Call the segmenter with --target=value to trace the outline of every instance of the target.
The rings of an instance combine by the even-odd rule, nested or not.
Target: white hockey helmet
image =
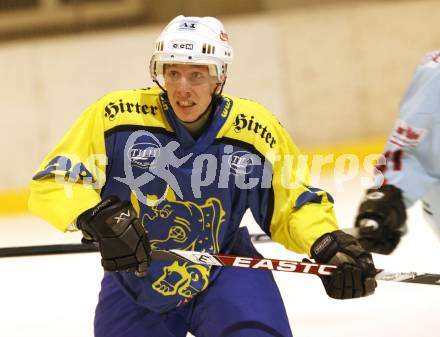
[[[185,64],[208,65],[211,76],[216,77],[219,83],[225,82],[227,71],[227,65],[232,62],[233,50],[228,41],[228,36],[222,23],[217,19],[213,17],[186,17],[181,15],[176,17],[164,28],[156,42],[150,64],[150,74],[153,80],[158,81],[157,77],[163,74],[164,64]]]

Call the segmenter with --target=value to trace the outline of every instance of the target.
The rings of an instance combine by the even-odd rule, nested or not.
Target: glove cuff
[[[338,245],[334,236],[332,233],[326,233],[317,239],[314,243],[311,248],[311,256],[315,261],[320,262],[326,263],[337,253],[338,249]]]
[[[76,227],[81,230],[86,240],[91,241],[97,241],[98,234],[88,225],[96,216],[98,214],[103,210],[108,207],[120,201],[120,199],[116,196],[109,196],[107,199],[101,200],[98,204],[91,208],[85,211],[78,216],[75,222]]]
[[[314,260],[318,262],[325,263],[329,262],[337,253],[343,251],[344,248],[351,245],[356,246],[357,242],[354,237],[346,233],[341,230],[337,230],[332,232],[324,234],[315,241],[311,248],[311,256]]]

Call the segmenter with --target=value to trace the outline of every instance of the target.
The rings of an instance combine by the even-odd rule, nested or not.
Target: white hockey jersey
[[[440,236],[440,50],[426,54],[417,68],[408,89],[402,99],[400,106],[400,114],[390,135],[385,150],[386,163],[382,168],[383,177],[377,179],[385,179],[384,183],[393,185],[403,190],[404,200],[407,207],[419,200],[423,201],[424,210],[430,222],[434,222]]]

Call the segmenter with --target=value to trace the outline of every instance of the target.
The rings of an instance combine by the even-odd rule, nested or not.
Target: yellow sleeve
[[[100,100],[85,111],[59,143],[45,158],[33,177],[30,186],[30,195],[28,206],[31,212],[44,219],[62,231],[68,230],[68,226],[74,221],[79,214],[95,205],[101,200],[100,191],[105,182],[105,169],[107,162],[104,137],[104,127],[102,115],[103,108]]]
[[[310,180],[306,156],[302,155],[285,130],[281,125],[276,124],[278,145],[273,152],[278,156],[271,159],[273,171],[272,189],[273,187],[274,208],[270,228],[272,239],[282,244],[289,250],[310,255],[310,248],[317,238],[326,233],[338,229],[333,207],[333,201],[330,195],[324,191],[310,186]]]
[[[256,221],[265,232],[271,235],[272,239],[282,244],[288,249],[303,254],[310,254],[310,248],[317,239],[324,234],[338,229],[331,196],[324,191],[310,186],[310,181],[307,157],[302,155],[287,132],[270,111],[260,104],[252,101],[231,96],[227,96],[233,103],[228,119],[220,133],[219,137],[230,138],[255,152],[262,160],[264,166],[260,184],[248,192],[248,205]]]
[[[338,229],[331,196],[324,191],[310,186],[310,181],[307,157],[302,155],[287,132],[272,113],[259,103],[230,96],[226,96],[233,102],[231,111],[221,136],[232,139],[236,142],[245,144],[245,148],[254,150],[264,163],[262,183],[248,192],[248,205],[256,221],[265,232],[271,235],[272,239],[282,244],[288,249],[303,254],[310,254],[310,249],[313,244],[321,235]]]

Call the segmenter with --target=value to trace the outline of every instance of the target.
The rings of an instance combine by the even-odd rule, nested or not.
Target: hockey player
[[[400,115],[391,133],[385,149],[386,163],[378,167],[382,174],[377,176],[380,187],[367,190],[365,198],[360,205],[355,224],[359,229],[359,239],[364,247],[370,251],[382,254],[390,254],[397,246],[401,238],[406,232],[406,209],[417,201],[422,199],[424,214],[440,237],[440,162],[438,158],[440,151],[440,50],[426,54],[417,68],[410,84],[401,102],[400,109]]]
[[[337,229],[331,196],[324,191],[308,186],[308,176],[295,161],[299,152],[286,132],[271,113],[259,104],[222,93],[233,52],[222,23],[213,17],[188,17],[178,16],[168,24],[156,42],[150,64],[150,74],[159,87],[111,92],[88,108],[60,143],[46,158],[34,177],[31,186],[30,209],[63,231],[80,229],[87,240],[98,242],[105,271],[95,317],[95,335],[99,337],[185,336],[188,331],[197,336],[224,337],[255,336],[292,336],[282,298],[270,272],[238,268],[221,268],[149,259],[153,249],[179,249],[252,256],[260,256],[252,245],[247,231],[239,228],[244,212],[249,208],[262,229],[274,239],[293,251],[307,254],[319,262],[336,264],[340,268],[322,280],[329,296],[340,299],[365,296],[374,292],[376,271],[371,257],[354,238]]]

